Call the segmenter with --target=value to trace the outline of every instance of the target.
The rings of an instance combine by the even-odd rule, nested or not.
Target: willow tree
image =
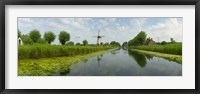
[[[30,37],[33,41],[35,43],[40,39],[41,35],[39,31],[37,30],[32,30],[29,34]]]
[[[50,32],[45,32],[44,37],[45,41],[49,43],[50,45],[51,43],[52,42],[55,40],[56,36],[53,32],[49,31]]]
[[[70,34],[69,33],[65,31],[61,31],[59,35],[59,40],[62,45],[64,45],[66,42],[67,41],[71,40],[70,39]]]

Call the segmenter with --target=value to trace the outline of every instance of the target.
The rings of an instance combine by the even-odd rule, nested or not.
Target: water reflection
[[[154,56],[152,55],[146,55],[148,54],[145,55],[148,60],[152,60]]]
[[[70,68],[67,69],[60,72],[60,75],[65,75],[69,74],[70,70]]]
[[[109,52],[113,55],[114,55],[118,53],[118,49],[119,50],[122,48],[118,48]]]
[[[71,68],[67,69],[61,69],[62,71],[54,75],[59,75],[78,76],[181,76],[182,74],[182,65],[177,63],[171,62],[163,58],[158,57],[150,55],[147,55],[132,51],[120,49],[121,50],[116,50],[95,56],[90,58],[86,60],[84,60],[69,67]]]
[[[126,47],[122,47],[123,50],[128,50],[128,48]]]
[[[56,76],[64,76],[70,73],[70,68],[67,68],[63,69],[65,68],[61,68],[57,70],[53,75]],[[52,75],[48,75],[51,76],[52,76]]]
[[[88,62],[88,59],[85,59],[81,61],[85,62],[84,63]]]
[[[134,51],[128,50],[128,54],[133,58],[134,58],[134,59],[140,67],[145,67],[145,66],[147,63],[145,56],[145,55],[139,53]]]
[[[98,66],[99,68],[100,64],[101,60],[102,60],[103,54],[97,56]]]

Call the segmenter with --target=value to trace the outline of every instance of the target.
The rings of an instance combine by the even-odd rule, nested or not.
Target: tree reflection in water
[[[148,60],[153,60],[153,57],[155,56],[151,55],[146,55],[148,54],[145,55]]]
[[[182,66],[178,64],[169,62],[169,61],[165,59],[160,57],[143,54],[139,52],[129,51],[121,49],[119,50],[115,50],[115,54],[116,53],[114,56],[111,52],[101,54],[93,57],[89,58],[85,64],[83,61],[82,61],[71,66],[69,71],[71,71],[66,75],[73,76],[168,76],[181,75],[182,71]],[[66,73],[68,72],[66,71],[65,71]]]
[[[122,48],[118,48],[109,52],[113,55],[114,55],[118,52],[116,51],[121,49]]]
[[[67,70],[62,70],[60,73],[61,76],[69,74],[70,70],[70,68],[65,69]]]
[[[139,53],[134,51],[128,50],[128,52],[129,56],[130,56],[136,61],[139,66],[143,68],[143,66],[144,68],[147,63],[145,56],[145,55]],[[152,58],[153,58],[153,57],[152,56]]]

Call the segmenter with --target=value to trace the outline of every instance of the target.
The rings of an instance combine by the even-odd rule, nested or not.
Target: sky
[[[101,18],[97,17],[81,18],[67,18],[51,17],[53,18],[45,17],[32,17],[30,18],[18,18],[18,28],[22,34],[28,34],[30,31],[35,29],[40,31],[42,39],[44,34],[44,33],[48,31],[53,31],[56,36],[56,38],[52,44],[59,44],[58,36],[60,31],[65,31],[69,33],[70,35],[70,41],[72,41],[75,43],[82,43],[83,40],[87,40],[89,44],[97,44],[97,39],[98,38],[94,37],[98,35],[98,30],[100,31],[100,35],[104,37],[99,41],[104,43],[108,42],[115,41],[119,42],[121,44],[124,42],[134,38],[140,31],[144,31],[147,35],[147,37],[153,38],[154,41],[159,42],[165,41],[169,42],[170,38],[174,38],[174,40],[178,42],[182,42],[182,37],[183,29],[182,22],[183,22],[181,17],[173,18],[140,18],[136,17],[130,18],[124,17],[110,18],[112,17]]]

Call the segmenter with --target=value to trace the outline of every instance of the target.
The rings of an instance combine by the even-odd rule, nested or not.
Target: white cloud
[[[162,41],[170,41],[170,38],[173,38],[177,41],[182,41],[182,23],[178,23],[177,18],[168,18],[168,20],[166,22],[160,23],[157,24],[147,28],[145,28],[145,31],[148,33],[146,34],[150,36],[148,37],[153,37],[157,42],[158,40],[157,41],[158,36],[159,38],[160,43]]]
[[[33,19],[32,21],[31,18],[18,18],[18,22],[19,21],[27,23],[33,23]]]
[[[135,26],[136,24],[138,28],[138,31],[142,31],[144,27],[143,26],[146,21],[147,18],[138,18],[137,20],[132,22]]]
[[[76,28],[85,30],[89,30],[90,29],[86,26],[86,22],[92,19],[90,18],[64,18],[60,21],[62,21],[64,25],[66,25]]]
[[[182,23],[175,18],[166,18],[166,21],[158,22],[155,21],[154,24],[148,22],[148,19],[152,19],[150,18],[130,18],[129,22],[123,22],[122,20],[118,21],[118,18],[100,18],[102,19],[94,18],[44,18],[40,18],[36,20],[33,18],[22,18],[18,19],[19,28],[22,33],[25,34],[29,32],[34,29],[38,29],[42,34],[47,31],[53,31],[57,36],[61,30],[64,30],[70,33],[71,37],[70,41],[74,41],[75,43],[79,42],[82,43],[82,40],[86,39],[90,43],[96,43],[96,38],[92,37],[93,36],[97,36],[98,30],[99,29],[101,30],[100,34],[104,36],[101,41],[104,42],[110,42],[114,40],[120,42],[122,45],[122,43],[131,39],[137,35],[141,30],[145,31],[147,33],[148,37],[152,37],[153,39],[157,41],[158,36],[161,42],[162,41],[169,41],[169,38],[172,37],[176,40],[178,41],[182,41]],[[57,37],[54,43],[58,45],[58,40]],[[151,25],[146,26],[147,23]],[[76,37],[80,37],[81,38],[76,38]]]

